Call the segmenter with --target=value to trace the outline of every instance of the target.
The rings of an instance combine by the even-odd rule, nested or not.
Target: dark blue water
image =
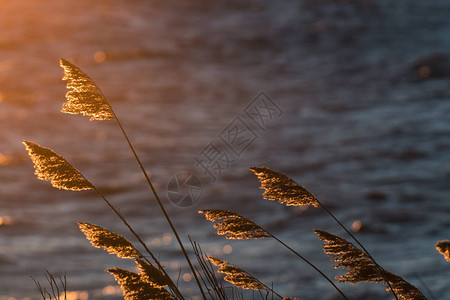
[[[417,286],[429,299],[450,299],[450,266],[434,248],[436,241],[450,238],[450,91],[450,4],[446,1],[346,1],[312,0],[275,2],[238,0],[226,3],[161,1],[37,1],[0,1],[0,201],[0,299],[39,299],[31,275],[43,282],[45,268],[57,275],[67,273],[69,289],[80,299],[118,299],[114,279],[103,270],[116,265],[133,269],[132,262],[124,261],[92,247],[77,228],[76,221],[94,223],[130,237],[117,218],[94,193],[59,191],[36,179],[21,140],[30,140],[61,153],[115,203],[175,276],[189,271],[115,122],[91,122],[86,118],[59,113],[66,92],[58,62],[60,56],[72,60],[96,81],[114,107],[186,242],[188,234],[202,245],[204,251],[223,258],[250,272],[282,294],[307,299],[339,299],[331,286],[274,241],[229,241],[215,235],[212,227],[196,210],[207,208],[228,208],[248,217],[281,238],[331,276],[344,273],[333,269],[312,229],[317,228],[344,235],[340,229],[321,210],[288,208],[262,199],[257,180],[246,167],[264,165],[284,173],[309,189],[349,227],[357,220],[363,224],[357,235],[381,265]],[[202,184],[203,198],[189,209],[176,207],[166,198],[167,183],[180,170],[196,173]],[[197,166],[194,159],[212,142],[226,150],[232,162],[214,179]],[[256,138],[236,155],[219,138],[237,116],[250,127]],[[282,111],[260,127],[244,112],[247,105],[263,90]],[[340,284],[351,299],[391,299],[382,286],[370,284]],[[194,285],[181,282],[181,290],[197,295]]]

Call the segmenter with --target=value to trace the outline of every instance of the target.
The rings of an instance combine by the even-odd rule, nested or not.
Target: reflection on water
[[[58,61],[60,57],[70,59],[91,76],[100,87],[123,122],[160,194],[165,195],[168,181],[178,172],[195,170],[195,156],[229,124],[260,91],[266,91],[284,111],[216,182],[202,181],[203,198],[191,208],[178,208],[165,201],[175,224],[185,238],[188,234],[202,245],[205,252],[228,259],[267,283],[273,282],[277,291],[311,300],[334,291],[271,241],[228,241],[214,235],[214,230],[196,211],[207,208],[231,209],[251,219],[289,242],[331,275],[338,274],[322,252],[312,229],[317,228],[339,234],[327,217],[315,209],[290,209],[262,199],[257,180],[246,167],[264,165],[286,174],[308,188],[357,234],[380,263],[425,291],[424,283],[438,300],[448,298],[449,267],[434,247],[436,241],[450,238],[449,207],[450,150],[449,99],[450,58],[448,47],[450,41],[447,1],[348,1],[312,0],[274,2],[240,0],[214,4],[201,0],[184,2],[174,1],[13,1],[0,1],[0,270],[0,299],[39,298],[30,276],[42,279],[45,268],[56,274],[67,274],[69,288],[79,298],[120,299],[113,277],[102,270],[122,263],[101,250],[92,248],[77,228],[76,221],[94,223],[127,236],[126,231],[93,193],[58,191],[37,179],[20,141],[30,140],[49,147],[65,157],[116,204],[150,246],[155,248],[171,274],[182,276],[179,285],[195,294],[193,280],[183,280],[188,270],[174,242],[120,133],[112,122],[89,122],[84,118],[60,113],[66,91]],[[390,299],[380,287],[342,285],[342,289],[356,299]]]

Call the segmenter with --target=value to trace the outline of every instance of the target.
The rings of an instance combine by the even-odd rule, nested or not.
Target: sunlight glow
[[[102,295],[106,296],[121,295],[122,295],[122,291],[119,286],[114,286],[110,285],[105,287],[102,289]]]
[[[354,232],[359,232],[361,229],[363,225],[361,221],[359,220],[355,220],[352,225],[352,227],[351,227]]]
[[[182,279],[183,277],[183,281],[188,282],[190,282],[192,279],[192,275],[189,273],[184,273]]]
[[[0,226],[8,225],[12,223],[12,218],[8,216],[1,216],[0,219]]]
[[[67,299],[68,300],[87,300],[88,298],[88,292],[86,291],[69,291],[66,293]],[[61,299],[64,298],[64,293],[62,293],[60,297]]]
[[[5,154],[0,153],[0,166],[5,166],[9,165],[11,161],[11,157]]]
[[[171,244],[172,240],[172,235],[169,233],[165,233],[163,236],[162,240],[163,244],[167,245]]]
[[[106,54],[105,53],[101,51],[97,51],[94,55],[94,59],[97,63],[101,63],[105,61],[106,57]]]
[[[228,254],[230,254],[232,251],[232,246],[227,244],[227,246],[226,244],[223,248],[223,253]]]

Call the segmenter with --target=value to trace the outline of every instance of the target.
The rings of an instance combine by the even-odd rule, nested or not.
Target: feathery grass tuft
[[[204,300],[206,297],[198,277],[176,229],[171,220],[150,179],[119,119],[114,112],[111,106],[106,98],[93,80],[77,67],[66,60],[60,58],[60,65],[64,70],[64,75],[63,80],[67,80],[67,89],[74,89],[66,94],[67,101],[63,105],[62,112],[74,114],[91,115],[91,120],[102,120],[115,119],[123,134],[155,198],[160,208],[171,228],[196,281]]]
[[[222,220],[213,226],[217,229],[217,234],[221,235],[225,235],[227,239],[259,239],[269,237],[271,237],[271,235],[259,226],[251,221],[231,211],[227,210],[202,210],[198,212],[205,215],[206,219],[212,222],[219,220]]]
[[[35,175],[37,175],[38,179],[47,181],[50,180],[53,187],[66,190],[77,191],[93,189],[93,185],[75,168],[71,164],[67,162],[65,158],[59,155],[49,148],[45,148],[35,143],[28,141],[23,141],[27,151],[34,164],[35,170]]]
[[[314,269],[324,278],[341,294],[344,299],[348,299],[338,287],[320,270],[311,262],[289,246],[272,234],[258,225],[247,219],[229,210],[202,210],[198,212],[205,214],[206,219],[213,222],[219,220],[223,220],[213,226],[218,229],[216,234],[225,235],[227,239],[256,239],[269,237],[273,238],[298,257]]]
[[[334,268],[347,268],[347,274],[335,277],[341,282],[349,282],[353,284],[360,282],[366,282],[383,283],[387,284],[387,279],[392,287],[386,287],[387,292],[391,292],[391,288],[400,299],[409,300],[421,300],[426,299],[417,288],[412,285],[399,276],[380,268],[368,255],[351,243],[340,237],[321,230],[314,230],[321,240],[325,242],[324,246],[324,252],[331,256],[332,261],[339,262]]]
[[[84,233],[86,237],[94,247],[98,248],[102,248],[108,252],[108,253],[117,255],[117,257],[121,258],[125,258],[134,259],[139,256],[138,252],[132,244],[124,237],[120,235],[103,228],[99,226],[87,223],[78,222],[80,230]]]
[[[106,271],[112,274],[121,287],[124,295],[124,300],[138,300],[149,299],[162,300],[175,299],[172,295],[162,288],[157,287],[143,280],[142,276],[133,272],[129,271],[117,267],[115,268],[107,269]]]
[[[72,114],[79,114],[92,116],[90,120],[105,120],[112,119],[115,117],[110,105],[101,91],[94,81],[89,78],[83,71],[65,59],[60,59],[60,65],[64,70],[63,80],[67,80],[67,88],[72,90],[67,92],[66,97],[67,101],[63,105],[62,112]]]
[[[295,181],[283,174],[272,170],[264,166],[262,167],[249,167],[250,170],[254,172],[257,176],[261,183],[261,189],[264,189],[263,197],[268,200],[279,201],[279,202],[288,206],[294,206],[311,205],[318,208],[320,205],[315,197],[305,188],[296,183]]]
[[[155,287],[162,288],[170,284],[167,276],[163,274],[160,270],[151,264],[141,259],[136,259],[136,263],[140,272],[141,279],[151,284]]]
[[[450,240],[441,240],[436,243],[436,248],[444,257],[449,263],[450,261]]]
[[[225,274],[224,280],[229,282],[238,287],[245,289],[260,290],[264,290],[268,292],[272,290],[262,283],[257,279],[245,271],[236,266],[230,264],[226,261],[223,261],[215,257],[207,256],[207,259],[214,265],[219,267],[218,272]]]
[[[357,243],[377,268],[380,275],[385,276],[385,273],[381,271],[383,269],[375,260],[359,240],[335,217],[333,213],[312,194],[302,186],[298,185],[295,181],[283,174],[272,170],[266,167],[250,167],[249,169],[253,171],[258,177],[261,182],[261,188],[266,190],[263,194],[265,199],[274,200],[278,200],[281,204],[286,203],[287,206],[312,205],[316,207],[320,207],[326,211],[336,222]],[[384,277],[385,281],[395,298],[397,300],[399,299],[391,285],[390,281],[385,277]]]

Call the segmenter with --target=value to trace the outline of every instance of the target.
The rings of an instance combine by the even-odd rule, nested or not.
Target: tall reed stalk
[[[23,141],[24,144],[35,167],[35,173],[39,179],[51,181],[52,186],[61,189],[69,190],[73,191],[92,190],[96,192],[121,220],[124,224],[144,248],[165,275],[170,279],[170,278],[160,263],[141,238],[135,231],[125,218],[106,198],[80,171],[72,166],[66,159],[49,148],[45,148],[35,143],[28,141]],[[175,284],[170,280],[169,286],[176,296],[183,300],[182,295]]]
[[[270,237],[274,238],[278,242],[310,266],[331,284],[339,293],[343,298],[348,300],[347,296],[335,285],[333,281],[326,276],[323,272],[307,259],[278,238],[260,226],[248,219],[240,215],[229,210],[202,210],[198,212],[204,214],[206,219],[212,222],[220,221],[213,226],[217,229],[217,234],[221,235],[225,235],[227,239],[260,239]]]
[[[270,200],[277,201],[288,206],[296,206],[311,205],[315,207],[320,207],[327,212],[340,227],[344,229],[347,234],[360,246],[368,257],[375,265],[379,275],[383,277],[389,289],[396,299],[399,299],[397,294],[394,290],[392,286],[389,278],[383,270],[384,270],[375,260],[369,252],[355,236],[336,218],[334,214],[312,194],[305,188],[284,174],[272,170],[266,167],[250,167],[249,169],[254,172],[257,176],[261,183],[261,189],[266,190],[263,194],[264,198]]]
[[[161,300],[184,299],[179,289],[152,252],[121,213],[102,193],[62,156],[49,149],[29,141],[23,142],[34,164],[36,176],[42,180],[50,180],[53,187],[74,191],[93,190],[121,220],[155,263],[156,267],[124,237],[99,226],[87,223],[78,223],[81,230],[94,247],[102,248],[121,258],[134,259],[140,273],[133,272],[118,268],[107,269],[120,285],[126,300],[156,299]],[[80,69],[62,58],[59,63],[64,70],[63,80],[67,80],[67,101],[63,104],[62,113],[79,114],[91,116],[91,120],[106,120],[115,119],[162,212],[172,231],[195,279],[203,299],[207,300],[203,285],[211,299],[226,300],[228,296],[222,284],[216,277],[212,266],[220,267],[217,272],[225,274],[224,280],[230,282],[236,287],[258,291],[263,299],[268,299],[270,294],[284,300],[299,299],[282,296],[247,272],[221,259],[203,254],[199,245],[190,239],[200,270],[193,265],[176,229],[126,132],[119,119],[99,87]],[[337,218],[330,210],[305,188],[283,174],[273,171],[266,167],[250,167],[260,180],[264,198],[277,201],[288,206],[296,206],[309,205],[322,208],[357,244],[360,248],[340,237],[316,228],[314,231],[324,243],[324,250],[336,264],[335,268],[347,268],[347,274],[335,277],[340,282],[369,282],[384,283],[397,300],[422,300],[426,299],[418,289],[399,276],[388,271],[381,267],[357,238]],[[214,225],[219,235],[225,235],[227,239],[253,239],[272,238],[311,267],[330,283],[343,298],[348,300],[347,296],[319,269],[307,259],[277,237],[253,222],[229,210],[201,210],[207,220],[214,222],[219,221]],[[47,291],[36,281],[35,282],[43,299],[59,299],[60,295],[57,282],[48,271],[46,275],[51,287],[51,292]],[[435,247],[450,261],[450,241],[439,241]],[[238,294],[233,287],[232,298],[243,299],[243,294]],[[61,282],[62,286],[66,289],[66,282]]]
[[[66,60],[60,58],[60,64],[64,71],[64,75],[63,80],[67,80],[67,89],[73,89],[66,94],[67,101],[64,103],[62,112],[74,114],[92,115],[91,120],[102,120],[115,119],[128,144],[162,212],[176,238],[178,243],[195,279],[203,298],[207,299],[199,279],[195,270],[176,229],[164,206],[132,144],[124,128],[109,102],[100,89],[91,78],[77,67]]]

